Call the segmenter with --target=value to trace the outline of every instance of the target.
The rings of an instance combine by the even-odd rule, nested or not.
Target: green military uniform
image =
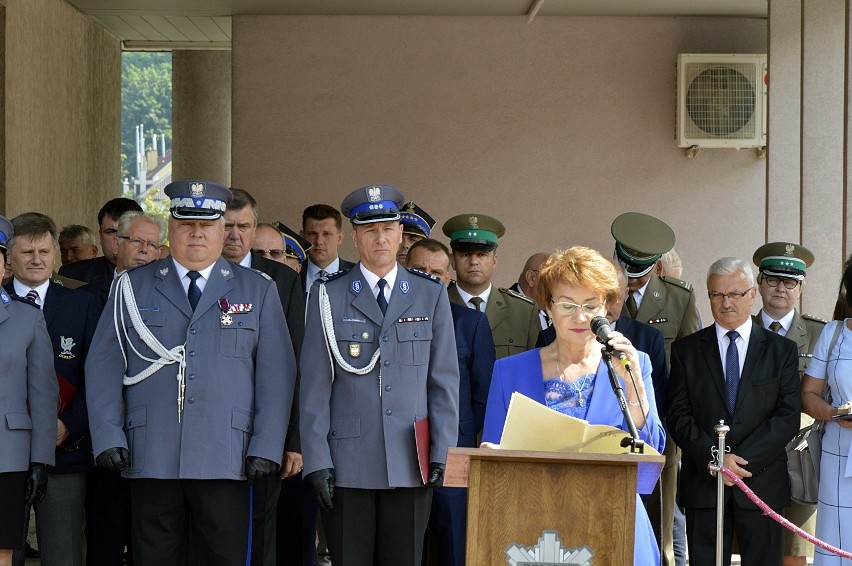
[[[496,354],[496,360],[534,348],[540,331],[540,326],[537,309],[533,301],[510,290],[502,288],[493,288],[485,310],[494,341]],[[448,291],[450,301],[465,306],[456,286],[452,285]]]
[[[692,286],[688,283],[675,278],[650,273],[662,255],[674,248],[675,238],[673,230],[666,224],[657,218],[637,212],[626,212],[612,222],[611,233],[616,241],[615,257],[625,269],[629,278],[641,278],[650,275],[637,310],[632,314],[626,301],[622,314],[653,326],[662,332],[665,341],[666,361],[670,362],[671,345],[675,339],[684,337],[700,329],[700,322]],[[675,562],[672,534],[677,483],[677,475],[680,450],[674,443],[669,441],[665,448],[666,461],[658,484],[651,497],[648,512],[655,530],[661,542],[661,563],[665,566],[674,566]],[[664,396],[666,392],[654,392]]]
[[[754,253],[753,261],[759,268],[761,277],[771,276],[781,279],[795,279],[803,284],[807,269],[813,262],[814,256],[807,248],[787,242],[771,242],[762,246]],[[794,341],[798,349],[800,378],[804,375],[816,343],[827,321],[805,314],[801,314],[794,308],[794,315],[785,337]],[[785,509],[784,514],[787,519],[810,534],[814,534],[816,519],[816,505],[808,505],[792,502],[791,507]],[[785,530],[784,535],[784,556],[814,556],[814,544]],[[752,319],[756,325],[765,328],[762,308]],[[801,427],[810,426],[814,420],[805,413],[801,413]]]
[[[690,283],[671,277],[652,274],[638,309],[635,319],[653,326],[662,332],[664,336],[667,362],[670,360],[670,353],[671,343],[676,339],[684,337],[700,329],[700,323],[693,289]],[[622,314],[630,315],[623,309]]]
[[[508,289],[497,288],[492,285],[490,294],[484,310],[492,333],[495,346],[496,360],[534,348],[541,328],[538,309],[532,300]],[[454,253],[494,252],[498,245],[498,240],[505,232],[505,227],[498,219],[482,214],[459,214],[446,221],[442,228],[443,232],[450,240]],[[457,287],[455,283],[447,290],[450,301],[468,307],[462,298]]]

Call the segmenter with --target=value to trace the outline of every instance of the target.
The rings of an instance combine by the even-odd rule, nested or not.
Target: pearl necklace
[[[557,378],[561,381],[570,385],[576,391],[578,399],[578,405],[581,407],[585,407],[586,400],[583,395],[583,390],[589,382],[594,376],[594,374],[590,373],[583,376],[583,378],[576,381],[571,381],[563,378],[563,370],[559,362],[559,361],[555,347],[552,356],[557,368]]]

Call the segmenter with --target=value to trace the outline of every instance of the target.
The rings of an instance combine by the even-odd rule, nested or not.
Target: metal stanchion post
[[[710,465],[710,470],[715,471],[717,479],[717,485],[716,550],[716,566],[722,566],[723,562],[723,543],[724,521],[724,477],[720,470],[723,466],[724,462],[724,455],[727,451],[726,446],[726,435],[730,429],[725,423],[723,419],[713,428],[718,436],[718,446],[710,450],[714,457],[714,461]]]

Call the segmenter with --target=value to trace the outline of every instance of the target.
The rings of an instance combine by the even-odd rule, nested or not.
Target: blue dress
[[[852,549],[852,467],[849,455],[852,448],[852,430],[840,427],[836,422],[827,421],[823,437],[815,537],[837,547],[847,550]],[[813,352],[813,358],[808,365],[806,373],[814,378],[827,379],[833,406],[839,406],[852,399],[852,333],[843,321],[831,321],[823,330]],[[852,561],[842,559],[817,547],[814,556],[814,566],[852,566]],[[844,324],[831,354],[827,351],[837,324]]]
[[[545,386],[540,358],[540,349],[534,349],[498,360],[495,364],[488,398],[482,441],[499,444],[512,393],[516,391],[542,404],[547,405]],[[626,431],[627,427],[617,400],[610,386],[605,364],[601,361],[594,379],[594,394],[587,399],[586,415],[584,419],[593,424],[606,424]],[[649,518],[638,495],[636,499],[634,548],[634,566],[660,566],[659,551]],[[657,413],[651,374],[651,366],[648,356],[639,351],[641,375],[651,410],[646,418],[646,425],[639,430],[640,437],[650,446],[662,454],[665,444],[665,432]]]

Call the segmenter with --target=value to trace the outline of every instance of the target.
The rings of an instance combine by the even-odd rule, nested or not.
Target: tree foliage
[[[170,52],[125,52],[122,58],[122,118],[122,145],[121,149],[122,169],[122,178],[134,178],[136,174],[136,126],[143,124],[144,128],[146,148],[150,148],[153,134],[158,134],[158,146],[160,145],[159,136],[166,135],[166,148],[171,148],[172,132],[172,60]]]

